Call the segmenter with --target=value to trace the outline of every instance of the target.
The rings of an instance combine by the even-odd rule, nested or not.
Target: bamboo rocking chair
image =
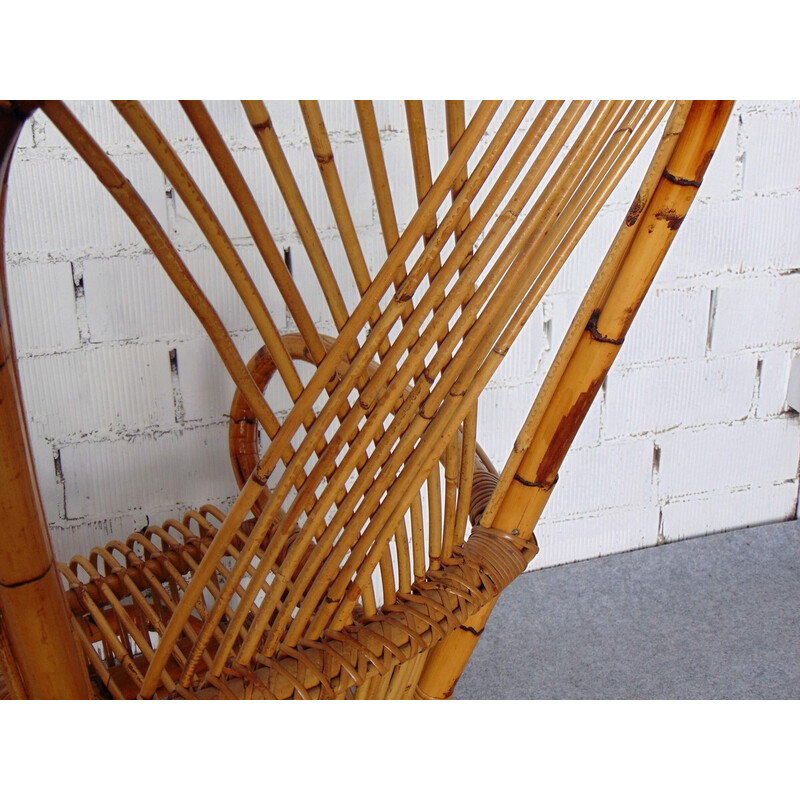
[[[361,101],[354,104],[385,251],[377,264],[360,241],[320,104],[302,101],[301,112],[346,259],[336,270],[318,235],[277,130],[263,102],[245,101],[234,112],[246,116],[310,263],[332,324],[324,334],[271,233],[269,215],[259,204],[211,114],[202,102],[181,102],[198,144],[217,171],[292,319],[276,321],[231,238],[179,155],[141,104],[115,101],[115,108],[182,200],[249,314],[262,346],[242,354],[154,213],[72,110],[60,102],[0,102],[2,222],[13,148],[27,117],[39,108],[126,214],[206,332],[236,386],[230,409],[230,457],[240,493],[226,511],[208,505],[61,563],[55,561],[34,469],[10,321],[7,281],[3,267],[0,375],[0,665],[3,694],[15,698],[444,698],[450,696],[498,596],[537,554],[535,526],[558,478],[559,468],[695,195],[732,109],[729,101],[480,103],[470,115],[461,101],[445,103],[448,154],[438,175],[432,166],[422,102],[405,104],[416,207],[409,219],[397,219],[375,106]],[[651,138],[656,140],[651,164],[591,282],[504,466],[496,470],[476,441],[478,398],[551,283],[630,166]],[[267,386],[282,385],[294,405],[283,419],[270,404]]]

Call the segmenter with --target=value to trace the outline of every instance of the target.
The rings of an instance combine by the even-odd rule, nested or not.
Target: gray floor
[[[800,699],[800,520],[704,537],[522,575],[502,596],[455,691],[456,699]]]

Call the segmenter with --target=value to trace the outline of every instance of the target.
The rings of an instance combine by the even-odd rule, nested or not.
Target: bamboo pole
[[[460,455],[460,466],[458,492],[458,503],[455,515],[454,540],[456,545],[462,544],[465,537],[474,472],[477,429],[478,406],[477,401],[466,416],[462,429],[462,451]],[[445,107],[448,149],[451,153],[464,131],[465,121],[464,100],[459,101],[446,101]],[[470,221],[469,208],[454,232],[456,243],[461,238]],[[467,170],[465,169],[454,184],[452,194],[454,199],[467,179]],[[473,253],[470,248],[459,271],[462,275]],[[462,305],[462,312],[474,293],[474,285]]]
[[[406,115],[409,132],[409,140],[417,202],[421,203],[432,184],[432,175],[423,104],[420,100],[406,100],[405,105]],[[436,218],[432,217],[423,233],[423,242],[427,245],[436,229]],[[440,263],[439,256],[431,260],[429,267],[429,279],[433,278],[438,270]]]
[[[331,145],[318,101],[300,101],[300,107],[306,126],[312,150],[315,156],[345,252],[347,256],[359,293],[363,296],[371,282],[367,266],[345,196],[334,158]]]
[[[554,481],[563,458],[582,420],[616,356],[619,347],[698,189],[707,166],[730,114],[732,103],[727,101],[697,101],[692,104],[680,137],[647,207],[637,221],[637,230],[601,307],[593,316],[591,325],[584,332],[534,433],[532,442],[519,464],[518,473],[523,481],[513,481],[494,518],[494,527],[507,526],[511,518],[524,536],[535,525],[547,499],[547,488]]]
[[[39,699],[85,699],[92,696],[86,669],[75,642],[60,581],[56,571],[46,520],[37,484],[20,387],[12,334],[4,258],[5,249],[4,226],[10,159],[20,130],[32,107],[0,106],[0,487],[0,514],[3,520],[3,531],[0,537],[0,612],[3,628],[3,662],[14,666],[8,670],[9,687],[16,695]]]

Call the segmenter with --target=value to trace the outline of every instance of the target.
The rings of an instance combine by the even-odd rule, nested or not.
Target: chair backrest
[[[283,200],[282,209],[265,209],[256,185],[202,102],[180,103],[196,140],[184,159],[142,104],[116,101],[116,110],[166,178],[213,255],[216,275],[226,274],[259,339],[256,351],[243,353],[153,209],[65,103],[0,103],[4,193],[14,141],[26,117],[38,106],[120,206],[206,332],[235,387],[229,415],[230,458],[240,493],[226,512],[207,506],[56,566],[37,490],[10,329],[5,276],[0,397],[4,536],[0,545],[0,664],[14,696],[110,696],[442,697],[450,694],[495,599],[538,551],[533,530],[558,477],[558,469],[702,180],[731,109],[730,102],[481,102],[469,115],[462,101],[444,103],[447,151],[438,162],[429,142],[423,103],[405,103],[412,170],[404,178],[417,200],[407,220],[396,216],[398,176],[390,176],[374,104],[359,100],[354,109],[385,252],[362,240],[351,198],[366,187],[346,185],[318,102],[300,102],[303,121],[338,237],[323,241],[265,103],[247,100],[227,114],[246,121]],[[505,465],[497,471],[478,444],[477,399],[566,261],[646,144],[656,136],[655,154],[608,253],[602,259]],[[227,227],[185,164],[201,151],[239,218]],[[303,274],[286,260],[271,231],[270,214],[289,215],[302,250]],[[245,264],[244,245],[258,254],[259,263]],[[271,311],[278,296],[287,312],[282,320]]]

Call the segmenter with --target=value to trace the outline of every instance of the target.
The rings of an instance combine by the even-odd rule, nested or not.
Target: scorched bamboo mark
[[[606,375],[601,375],[589,386],[586,392],[580,394],[569,412],[563,416],[553,436],[548,449],[540,462],[535,479],[536,482],[547,483],[554,479],[580,425],[588,411]]]
[[[682,223],[685,216],[676,213],[674,209],[666,209],[656,213],[654,218],[666,221],[670,230],[677,231]]]
[[[644,207],[643,199],[640,192],[637,192],[636,196],[629,210],[625,220],[625,225],[629,227],[633,226],[638,219]]]

